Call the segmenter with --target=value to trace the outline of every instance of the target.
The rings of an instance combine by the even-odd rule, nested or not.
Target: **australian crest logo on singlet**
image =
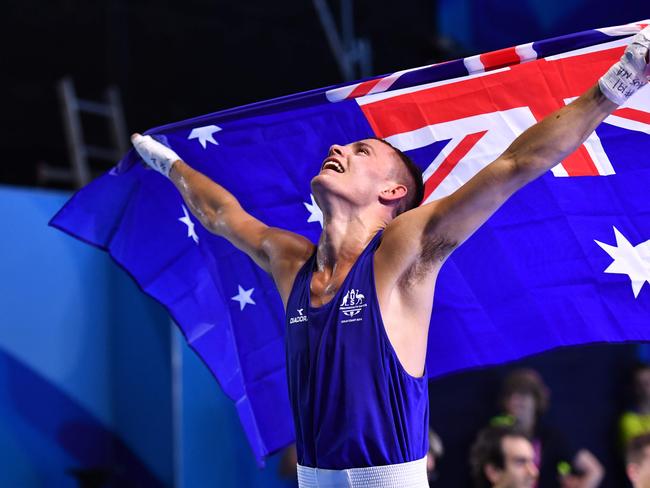
[[[304,310],[305,309],[301,308],[300,309],[296,309],[296,311],[298,315],[290,317],[289,320],[290,325],[297,324],[308,322],[308,316],[304,314]]]
[[[362,318],[359,314],[367,305],[365,295],[358,289],[352,289],[346,290],[346,292],[342,299],[339,309],[344,315],[351,318],[342,320],[341,323],[357,322],[362,320]]]

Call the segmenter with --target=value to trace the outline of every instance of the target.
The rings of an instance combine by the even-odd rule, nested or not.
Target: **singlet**
[[[287,370],[290,399],[295,427],[298,463],[303,466],[327,469],[342,469],[402,463],[421,459],[426,455],[428,447],[428,422],[429,410],[426,372],[421,378],[413,377],[404,370],[387,336],[381,316],[375,287],[373,257],[382,237],[379,231],[358,258],[333,299],[322,307],[311,307],[310,302],[310,285],[316,257],[315,252],[297,274],[287,303],[286,342]]]

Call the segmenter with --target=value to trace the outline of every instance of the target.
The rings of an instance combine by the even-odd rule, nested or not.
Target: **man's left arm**
[[[389,243],[393,234],[403,243],[398,245],[402,259],[407,257],[403,252],[404,245],[409,239],[420,239],[419,245],[412,247],[412,258],[419,260],[426,259],[440,263],[459,245],[481,226],[513,193],[549,170],[577,149],[602,121],[637,90],[647,83],[650,72],[648,65],[648,47],[650,43],[650,26],[635,37],[623,56],[594,86],[573,102],[548,116],[522,133],[498,159],[484,168],[458,190],[448,196],[400,215],[386,228],[385,243]]]
[[[576,150],[605,118],[613,112],[618,106],[603,95],[598,85],[594,85],[578,99],[548,116],[522,133],[506,150],[499,158],[478,173],[457,191],[435,203],[432,209],[421,208],[426,211],[430,210],[434,212],[428,231],[440,236],[450,245],[455,247],[464,241],[475,231],[515,192],[527,184],[545,173]]]

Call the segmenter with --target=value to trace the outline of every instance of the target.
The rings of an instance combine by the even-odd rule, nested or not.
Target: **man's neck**
[[[358,214],[351,216],[325,218],[323,230],[319,240],[317,251],[317,271],[330,275],[334,275],[338,269],[349,267],[355,261],[379,230],[386,226],[387,222],[370,216]]]

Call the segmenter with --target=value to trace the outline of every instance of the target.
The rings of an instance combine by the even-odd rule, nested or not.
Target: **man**
[[[634,402],[630,409],[624,412],[619,421],[619,433],[621,445],[624,448],[631,439],[640,435],[650,433],[650,365],[646,364],[639,364],[634,369],[631,376]]]
[[[533,446],[524,433],[512,426],[490,426],[481,431],[471,449],[470,464],[476,488],[533,488],[536,484],[539,472],[535,462],[535,454]]]
[[[543,415],[549,407],[549,391],[538,372],[532,369],[522,368],[511,371],[503,382],[500,400],[503,415],[493,419],[494,423],[515,425],[524,433],[534,446],[536,454],[536,464],[539,470],[538,488],[558,486],[559,478],[563,487],[582,488],[594,488],[599,486],[604,476],[604,468],[593,454],[586,449],[572,449],[562,433],[543,421]]]
[[[632,484],[633,488],[650,488],[650,434],[644,434],[639,436],[632,438],[627,445],[626,450],[626,472]]]
[[[425,354],[436,278],[447,257],[503,204],[515,191],[542,174],[575,150],[603,119],[647,82],[649,33],[647,28],[600,81],[574,102],[527,130],[496,160],[455,193],[418,208],[423,192],[422,176],[412,162],[398,150],[380,139],[367,139],[343,146],[333,145],[310,185],[323,215],[323,230],[317,246],[301,236],[264,224],[246,212],[231,193],[179,159],[176,153],[147,136],[133,135],[133,144],[147,164],[171,179],[192,211],[208,230],[229,240],[272,276],[287,312],[287,374],[296,434],[300,486],[425,486],[428,412]]]

